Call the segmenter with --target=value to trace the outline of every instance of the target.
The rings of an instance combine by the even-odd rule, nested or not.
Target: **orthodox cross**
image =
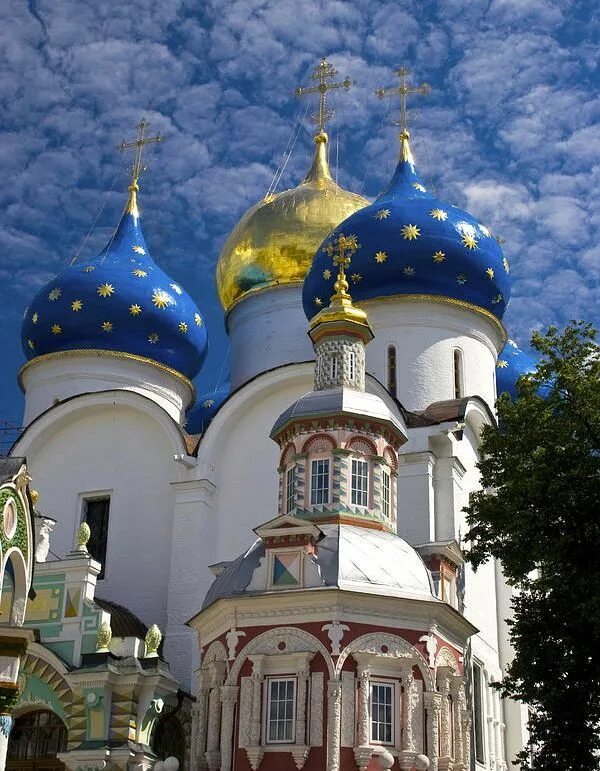
[[[311,87],[300,87],[296,88],[295,93],[297,97],[315,93],[319,93],[319,109],[317,114],[312,117],[318,127],[319,133],[323,133],[326,123],[330,120],[333,115],[333,110],[327,109],[326,105],[327,91],[342,88],[347,89],[354,84],[348,77],[343,81],[335,83],[330,82],[335,76],[337,72],[331,64],[323,57],[318,66],[315,67],[312,76],[313,80],[318,81],[318,85]]]
[[[132,173],[132,185],[136,185],[140,174],[147,168],[142,165],[142,153],[143,149],[146,145],[159,142],[164,139],[161,135],[145,138],[145,129],[150,125],[143,117],[141,121],[137,126],[138,132],[138,136],[136,140],[129,142],[122,142],[119,146],[119,150],[122,152],[128,149],[136,148],[135,158],[131,169]]]
[[[401,114],[399,124],[403,131],[408,130],[407,107],[407,96],[410,94],[421,94],[426,95],[431,91],[431,87],[425,82],[419,86],[411,86],[407,81],[407,77],[411,72],[406,68],[402,67],[394,73],[400,78],[400,83],[399,87],[380,88],[376,90],[376,94],[380,99],[388,95],[397,95],[400,97],[401,109]]]
[[[339,272],[334,287],[336,291],[335,298],[348,297],[348,284],[345,274],[345,270],[350,266],[352,255],[360,248],[355,235],[346,236],[341,233],[334,242],[327,245],[324,250],[327,254],[333,258],[333,264],[338,267]]]

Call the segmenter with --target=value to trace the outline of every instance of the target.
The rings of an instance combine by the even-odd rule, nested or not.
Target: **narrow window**
[[[103,579],[105,574],[105,568],[109,520],[110,497],[105,497],[84,500],[83,514],[83,518],[90,527],[91,535],[87,545],[88,551],[93,558],[101,563],[101,569],[97,579]]]
[[[331,376],[332,380],[336,379],[338,375],[338,360],[337,356],[333,356],[331,359]]]
[[[287,470],[286,479],[286,513],[288,513],[295,507],[295,489],[296,467],[294,466]]]
[[[389,345],[387,349],[387,388],[390,394],[395,398],[397,397],[397,370],[396,347],[393,345]]]
[[[394,687],[393,683],[383,683],[371,682],[371,741],[390,745],[394,744]]]
[[[349,377],[350,381],[354,381],[355,377],[355,353],[350,351],[349,356]]]
[[[311,505],[324,504],[329,502],[329,459],[317,459],[312,461],[311,468]]]
[[[453,356],[454,380],[454,398],[462,398],[464,395],[463,368],[463,361],[462,352],[458,349],[454,349]]]
[[[473,678],[472,682],[473,692],[473,734],[475,757],[478,763],[485,764],[484,727],[484,707],[483,702],[484,698],[483,689],[483,674],[481,665],[474,662],[472,668]]]
[[[267,743],[294,743],[295,702],[295,691],[296,681],[292,679],[269,679],[267,697]]]
[[[351,501],[353,505],[364,506],[368,506],[368,462],[360,460],[353,459],[351,470]]]
[[[390,518],[391,504],[391,478],[389,472],[383,469],[382,474],[382,512],[384,517],[388,519]]]

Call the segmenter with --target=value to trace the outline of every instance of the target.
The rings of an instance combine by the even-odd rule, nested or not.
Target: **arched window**
[[[168,757],[176,757],[179,761],[181,770],[183,768],[185,741],[182,725],[174,714],[168,714],[160,719],[155,727],[152,747],[156,755],[162,760]]]
[[[464,395],[463,358],[461,349],[454,349],[453,354],[454,393],[454,398],[462,398]]]
[[[66,750],[67,738],[67,730],[60,718],[53,712],[46,710],[41,710],[27,713],[16,718],[9,738],[6,769],[12,771],[16,769],[24,769],[52,771],[59,771],[66,767],[55,757]]]
[[[387,389],[391,395],[395,398],[397,397],[397,366],[396,347],[393,345],[389,345],[387,349]]]

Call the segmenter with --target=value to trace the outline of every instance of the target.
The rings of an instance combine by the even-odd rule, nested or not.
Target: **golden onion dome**
[[[347,217],[371,203],[363,197],[339,187],[332,178],[327,158],[327,134],[321,131],[315,138],[316,147],[312,166],[303,182],[294,188],[266,197],[247,211],[229,236],[220,254],[217,266],[217,286],[220,299],[226,312],[245,296],[276,286],[298,284],[302,283],[318,248],[329,233]]]

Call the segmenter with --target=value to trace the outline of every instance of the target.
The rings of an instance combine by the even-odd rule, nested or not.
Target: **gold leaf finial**
[[[87,522],[83,521],[80,526],[77,533],[76,542],[76,550],[82,552],[88,553],[87,544],[91,536],[91,531],[89,526]]]
[[[146,647],[145,658],[158,657],[158,649],[162,640],[162,634],[157,624],[153,624],[148,630],[145,637],[145,645]]]
[[[343,88],[347,90],[354,84],[347,76],[345,80],[336,83],[330,82],[338,74],[334,67],[323,57],[320,62],[314,69],[311,78],[319,83],[312,87],[296,87],[295,92],[296,97],[317,93],[319,94],[319,106],[318,113],[312,116],[313,120],[317,125],[318,132],[315,138],[317,142],[326,142],[325,127],[326,123],[332,118],[334,111],[327,108],[327,92],[331,90]]]
[[[110,625],[110,623],[105,621],[99,624],[97,631],[96,648],[96,652],[103,653],[108,652],[112,637],[112,631]]]
[[[408,140],[408,126],[407,103],[407,98],[409,94],[420,94],[425,95],[431,92],[431,87],[426,82],[418,86],[411,86],[408,82],[407,78],[410,72],[407,68],[401,67],[394,74],[400,78],[400,85],[395,87],[381,88],[377,89],[375,93],[381,99],[387,96],[398,96],[400,99],[400,107],[401,109],[400,120],[395,123],[400,126],[401,130],[400,137],[402,141],[403,133]]]
[[[150,124],[143,118],[137,126],[138,131],[138,135],[137,139],[130,142],[122,142],[119,146],[119,150],[122,152],[128,149],[135,148],[135,157],[131,169],[131,182],[128,188],[130,194],[126,209],[126,212],[138,218],[139,214],[137,204],[137,193],[139,190],[138,180],[141,173],[147,168],[142,165],[142,154],[143,148],[147,145],[163,141],[164,137],[160,135],[153,137],[145,137],[145,130]]]

